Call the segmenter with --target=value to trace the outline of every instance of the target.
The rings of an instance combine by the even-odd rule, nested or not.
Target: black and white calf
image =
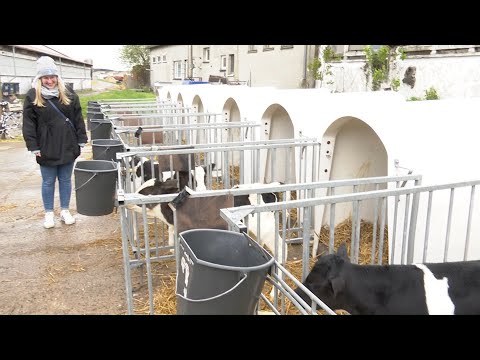
[[[433,314],[454,315],[480,314],[480,261],[433,263],[406,265],[359,265],[350,263],[344,243],[335,254],[324,255],[320,257],[302,284],[332,309],[343,309],[354,315],[382,315]],[[309,297],[300,287],[294,291],[308,303],[312,302]]]
[[[251,215],[253,214],[248,215],[248,231],[254,234],[257,242],[261,245],[266,245],[268,248],[280,263],[284,263],[283,259],[287,260],[288,253],[286,245],[285,248],[285,254],[283,250],[283,238],[278,234],[278,254],[275,250],[275,236],[276,232],[275,221],[275,217],[273,212],[269,211]],[[253,205],[261,205],[278,201],[278,197],[276,193],[269,192],[259,194],[254,193],[247,195],[234,196],[234,206]],[[233,189],[251,189],[256,188],[277,186],[281,183],[276,182],[264,184],[259,183],[235,185]],[[257,234],[258,230],[258,215],[260,215],[260,234]]]
[[[149,158],[134,156],[133,160],[131,180],[135,183],[135,188],[138,192],[142,184],[153,178],[160,179],[160,170],[161,172],[161,181],[163,182],[172,179],[179,179],[179,190],[183,189],[189,182],[189,176],[188,171],[178,171],[164,170],[169,168],[169,166],[161,165],[157,160],[152,162]],[[190,170],[194,190],[198,191],[202,191],[206,190],[206,176],[207,166],[197,166]],[[210,171],[215,168],[215,164],[209,164]]]
[[[177,179],[168,179],[161,181],[156,178],[152,178],[140,185],[136,192],[145,196],[152,195],[174,194],[180,192],[188,183],[188,172],[180,171],[178,172],[180,179],[180,187],[178,186]],[[150,204],[145,204],[147,217],[157,218],[168,226],[168,242],[169,246],[174,246],[173,212],[167,203],[154,203]],[[195,169],[191,171],[193,175],[196,189],[198,191],[202,191],[206,190],[206,166],[195,166]],[[137,205],[129,205],[128,208],[139,213],[143,213],[142,207]],[[167,171],[168,175],[171,175],[171,171]],[[214,167],[214,163],[208,166]],[[144,165],[148,163],[145,161]]]
[[[173,212],[167,203],[154,203],[150,204],[145,204],[147,217],[156,218],[160,220],[168,226],[168,244],[173,247],[174,243]],[[165,181],[160,181],[155,178],[152,178],[140,186],[135,193],[141,194],[146,196],[151,195],[156,195],[173,194],[179,192],[177,181],[172,179]],[[129,205],[128,208],[142,214],[143,210],[141,206],[135,205]]]

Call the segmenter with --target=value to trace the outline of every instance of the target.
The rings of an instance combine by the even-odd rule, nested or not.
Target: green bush
[[[438,94],[435,88],[433,87],[431,87],[427,90],[425,90],[425,99],[428,100],[438,100],[439,98]]]
[[[406,100],[409,101],[422,101],[422,98],[417,97],[413,96],[408,99]]]

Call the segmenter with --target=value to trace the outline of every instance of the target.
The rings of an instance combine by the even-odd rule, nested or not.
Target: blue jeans
[[[60,203],[61,209],[69,209],[70,200],[72,188],[72,182],[71,178],[74,166],[74,162],[55,166],[40,166],[42,178],[42,198],[45,211],[54,211],[54,196],[56,179],[58,176],[59,187]]]

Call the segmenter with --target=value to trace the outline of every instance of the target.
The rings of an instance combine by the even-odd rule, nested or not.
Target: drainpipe
[[[13,58],[14,75],[14,79],[15,78],[17,77],[16,70],[16,65],[15,50],[15,46],[12,46]]]
[[[193,45],[187,45],[189,46],[188,53],[188,70],[187,77],[192,78],[193,78]]]
[[[304,48],[304,60],[303,73],[303,77],[301,85],[301,88],[306,88],[307,86],[307,72],[308,54],[307,49],[308,45],[305,45]]]
[[[237,45],[237,52],[235,56],[235,69],[234,73],[235,73],[234,79],[238,81],[240,80],[239,75],[239,68],[240,60],[239,62],[240,47],[241,46]]]
[[[303,77],[300,86],[302,89],[306,89],[308,87],[307,76],[308,56],[308,47],[311,45],[305,45],[305,46],[303,49]]]

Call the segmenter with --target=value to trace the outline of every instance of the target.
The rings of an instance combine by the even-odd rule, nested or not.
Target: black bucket
[[[195,229],[181,232],[179,238],[179,261],[177,265],[176,290],[177,308],[177,315],[253,315],[265,282],[266,276],[274,262],[274,258],[269,254],[255,241],[246,234],[223,230],[213,229]]]
[[[111,139],[96,139],[92,140],[92,144],[93,160],[99,160],[116,161],[116,152],[123,152],[124,148],[121,140]]]
[[[99,110],[87,110],[87,130],[90,131],[91,131],[91,121],[94,120],[104,120],[104,114]]]
[[[112,125],[110,121],[111,120],[99,119],[92,119],[91,122],[91,138],[92,140],[99,139],[110,139],[111,137]]]
[[[86,160],[76,162],[74,170],[77,212],[83,215],[92,216],[96,216],[107,215],[113,212],[115,197],[117,174],[117,162],[102,160]]]
[[[96,101],[88,101],[87,107],[87,111],[100,111],[101,107],[101,105]]]

